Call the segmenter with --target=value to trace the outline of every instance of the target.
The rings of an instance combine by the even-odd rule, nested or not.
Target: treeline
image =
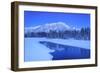
[[[81,30],[68,30],[61,32],[62,31],[56,32],[58,31],[52,31],[52,30],[48,32],[31,32],[25,33],[25,37],[40,37],[53,38],[58,38],[67,39],[72,38],[80,40],[90,40],[90,28],[81,28]]]

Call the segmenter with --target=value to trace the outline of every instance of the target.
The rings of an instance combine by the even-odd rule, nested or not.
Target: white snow
[[[90,42],[88,41],[81,40],[67,39],[56,39],[42,38],[25,38],[25,42],[24,40],[25,44],[25,61],[37,61],[48,60],[52,60],[53,56],[49,53],[52,52],[56,51],[54,50],[52,50],[47,47],[44,45],[38,42],[41,41],[45,41],[54,43],[58,43],[59,44],[73,46],[83,48],[90,49]]]
[[[56,39],[42,38],[29,38],[36,41],[45,41],[59,44],[72,46],[77,47],[83,48],[90,49],[90,41],[86,40],[82,40],[68,39]]]
[[[39,60],[37,61],[48,60],[52,60],[53,56],[49,53],[52,52],[54,52],[54,50],[51,50],[45,46],[41,44],[36,40],[32,38],[25,38],[25,47],[24,45],[25,51],[24,50],[25,54],[25,61],[35,61]]]
[[[58,43],[59,44],[72,46],[77,47],[88,49],[90,49],[90,42],[89,41],[81,40],[69,39],[68,40],[64,39],[51,39],[53,40],[48,40],[49,42]]]
[[[77,30],[74,26],[74,28],[69,26],[69,25],[63,22],[57,22],[53,23],[50,23],[39,25],[33,27],[29,27],[25,28],[25,32],[27,33],[28,32],[48,32],[52,30],[52,31],[56,31],[56,32],[60,31],[73,30]]]
[[[56,31],[60,31],[71,30],[70,26],[63,22],[57,22],[55,23],[49,23],[45,25],[45,29],[49,31],[51,30]]]

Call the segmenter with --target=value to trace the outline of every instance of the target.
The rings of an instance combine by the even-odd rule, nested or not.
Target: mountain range
[[[38,25],[33,27],[29,27],[25,28],[25,33],[30,32],[47,32],[54,31],[59,32],[60,30],[60,32],[68,30],[79,30],[74,27],[71,27],[65,23],[63,22],[57,22],[55,23],[51,23],[40,25]]]

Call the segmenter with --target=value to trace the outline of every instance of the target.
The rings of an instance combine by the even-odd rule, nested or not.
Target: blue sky
[[[46,12],[32,11],[24,11],[24,22],[25,26],[24,24],[25,27],[30,27],[34,26],[41,25],[48,23],[63,22],[72,27],[80,28],[85,27],[90,27],[90,14],[76,13],[68,13],[54,12]]]

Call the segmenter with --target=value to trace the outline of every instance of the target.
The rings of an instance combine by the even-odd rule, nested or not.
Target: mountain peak
[[[56,27],[54,26],[59,27],[61,26],[62,28],[62,26],[68,28],[70,28],[66,23],[62,22],[58,22],[54,23],[45,24],[48,26],[53,26]]]
[[[48,28],[49,32],[50,30],[55,31],[63,31],[71,29],[70,28],[66,23],[62,22],[55,22],[57,23],[53,23],[45,24],[45,27]]]

